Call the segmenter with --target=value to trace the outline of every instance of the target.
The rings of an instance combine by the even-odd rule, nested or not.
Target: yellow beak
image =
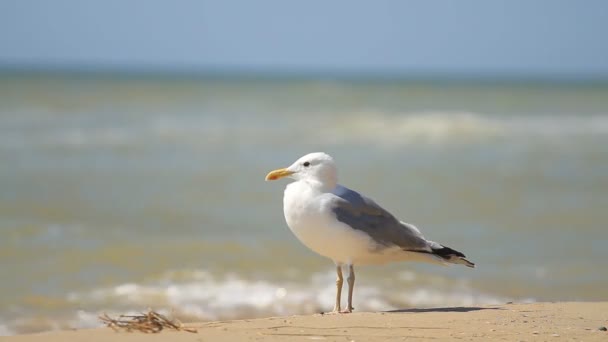
[[[267,181],[272,180],[276,180],[293,174],[295,172],[287,170],[286,168],[281,168],[283,169],[279,169],[269,172],[266,176],[265,180]]]

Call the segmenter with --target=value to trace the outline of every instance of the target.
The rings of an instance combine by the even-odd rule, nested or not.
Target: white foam
[[[0,324],[0,336],[9,336],[15,334],[13,330],[9,329],[5,324]]]
[[[487,115],[479,113],[456,111],[397,112],[362,111],[358,112],[330,112],[316,113],[304,112],[288,117],[269,117],[227,119],[208,117],[152,117],[118,125],[107,124],[102,127],[95,126],[55,125],[34,134],[27,134],[27,127],[3,130],[0,135],[0,148],[18,148],[22,147],[79,149],[97,147],[113,148],[117,147],[152,146],[156,144],[178,144],[200,149],[207,148],[214,143],[239,144],[267,144],[288,139],[304,144],[373,144],[387,146],[399,146],[409,144],[472,143],[510,137],[549,141],[557,141],[564,137],[581,136],[608,136],[608,114],[584,115]],[[273,125],[263,124],[272,119]]]
[[[384,145],[403,145],[417,143],[431,144],[454,143],[471,143],[511,137],[521,139],[543,139],[547,141],[575,136],[608,136],[608,115],[592,115],[588,116],[564,115],[555,116],[545,115],[515,116],[491,116],[468,112],[419,112],[396,114],[368,112],[353,114],[339,124],[331,126],[331,130],[323,135],[329,143],[368,143]]]
[[[449,139],[459,138],[466,139],[481,139],[497,135],[501,129],[500,123],[476,114],[464,112],[434,112],[412,113],[400,115],[368,112],[353,114],[339,126],[334,126],[335,130],[332,135],[328,136],[334,143],[345,142],[368,143],[376,143],[385,145],[406,144],[417,142],[432,143],[439,143]]]
[[[73,293],[68,296],[69,301],[85,306],[89,304],[118,303],[136,308],[144,308],[150,306],[166,305],[181,313],[206,319],[236,318],[240,312],[252,312],[258,315],[281,315],[289,313],[311,313],[320,310],[333,302],[335,294],[334,276],[333,271],[314,274],[308,282],[285,282],[275,283],[265,280],[247,280],[232,273],[218,278],[204,271],[192,271],[190,279],[184,279],[183,271],[179,276],[181,281],[177,282],[170,280],[177,273],[169,273],[162,280],[155,284],[142,284],[128,283],[83,293]],[[504,302],[504,298],[476,293],[466,282],[447,283],[439,278],[434,279],[431,283],[441,283],[442,287],[433,286],[422,288],[414,284],[416,276],[413,272],[407,272],[397,278],[411,288],[398,294],[394,291],[383,291],[380,287],[361,284],[357,287],[357,295],[358,308],[362,310],[388,310],[398,308],[395,306],[418,306],[489,304]]]
[[[274,282],[262,279],[248,279],[236,274],[217,276],[201,269],[169,272],[156,281],[141,283],[127,283],[81,292],[70,293],[66,299],[76,310],[44,318],[44,325],[39,324],[40,316],[22,317],[14,321],[4,321],[5,326],[0,326],[0,334],[25,333],[20,328],[36,326],[43,329],[87,328],[101,326],[98,315],[103,312],[113,315],[139,313],[151,308],[164,314],[171,314],[196,320],[208,320],[231,319],[313,313],[331,309],[335,296],[335,274],[333,270],[313,274],[308,280]],[[461,306],[504,303],[509,299],[475,291],[468,281],[442,278],[438,276],[422,276],[409,270],[398,275],[388,283],[359,281],[355,295],[355,305],[358,311],[375,311],[392,310],[413,307]]]

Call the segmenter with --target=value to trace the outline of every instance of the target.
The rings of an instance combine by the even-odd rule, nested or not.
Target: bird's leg
[[[343,312],[347,313],[350,313],[354,309],[352,305],[352,299],[354,287],[355,279],[355,274],[354,269],[352,264],[350,265],[349,266],[349,274],[347,278],[348,286],[349,284],[348,299],[348,304],[347,309]]]
[[[340,312],[341,308],[341,294],[343,282],[343,278],[342,269],[341,265],[336,265],[336,271],[337,275],[336,284],[336,296],[335,305],[333,311],[333,312],[337,313]]]

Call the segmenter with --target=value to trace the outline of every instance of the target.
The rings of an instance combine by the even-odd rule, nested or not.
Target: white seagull
[[[267,181],[288,177],[296,180],[286,186],[283,201],[284,216],[290,229],[302,243],[315,252],[333,260],[336,265],[337,278],[336,283],[336,298],[333,313],[348,313],[353,311],[352,300],[355,278],[354,265],[377,264],[395,261],[420,261],[444,264],[462,264],[471,268],[476,265],[466,259],[464,254],[435,242],[426,239],[414,225],[402,222],[369,198],[338,184],[337,171],[333,158],[325,153],[320,152],[304,155],[289,167],[271,171],[266,177]],[[348,266],[349,270],[347,281],[349,286],[348,305],[345,311],[341,311],[341,294],[343,281],[342,266]]]

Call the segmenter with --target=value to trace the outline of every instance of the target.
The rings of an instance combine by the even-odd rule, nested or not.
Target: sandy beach
[[[344,341],[390,341],[413,340],[461,340],[476,341],[481,340],[534,341],[559,340],[605,341],[608,337],[608,332],[599,329],[608,325],[608,302],[566,302],[556,303],[510,304],[490,306],[400,310],[392,312],[366,312],[337,315],[318,314],[306,316],[275,317],[259,319],[196,323],[187,325],[198,329],[198,333],[178,332],[165,330],[156,334],[147,334],[135,332],[116,332],[109,328],[85,329],[6,337],[4,340],[14,342],[105,341],[116,341],[120,342],[165,340],[180,341],[293,341],[301,340]]]

